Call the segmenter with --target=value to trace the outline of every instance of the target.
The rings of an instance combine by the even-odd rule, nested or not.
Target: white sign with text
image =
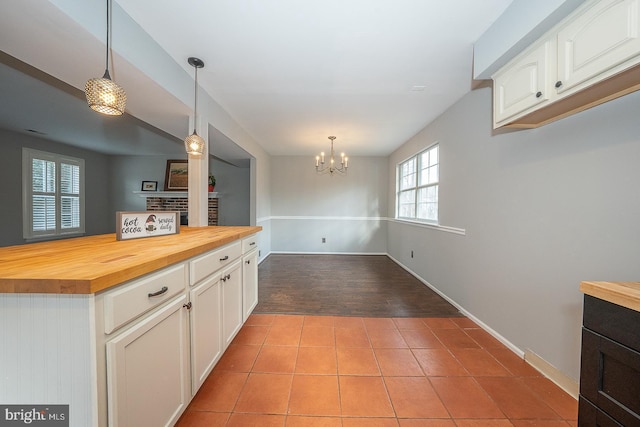
[[[176,211],[148,211],[146,212],[116,212],[116,236],[117,240],[124,240],[149,237],[165,235],[178,234],[180,225],[180,212]]]

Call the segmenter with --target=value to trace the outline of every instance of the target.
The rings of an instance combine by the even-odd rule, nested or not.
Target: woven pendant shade
[[[108,115],[121,115],[125,112],[126,98],[126,94],[124,89],[111,80],[107,70],[102,78],[93,78],[87,81],[85,85],[85,91],[88,104],[94,110],[100,113]]]
[[[195,131],[192,134],[185,138],[184,142],[186,151],[190,155],[198,156],[203,155],[205,142],[203,138],[198,135]]]
[[[88,104],[94,111],[107,115],[121,115],[125,112],[126,98],[126,94],[123,88],[111,80],[109,73],[110,29],[110,0],[106,0],[106,28],[107,26],[106,39],[105,72],[102,78],[93,78],[88,80],[85,85],[85,93]]]

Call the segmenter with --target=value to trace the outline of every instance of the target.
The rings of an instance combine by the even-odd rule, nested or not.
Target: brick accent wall
[[[173,211],[188,212],[188,198],[180,198],[146,197],[146,211]],[[208,225],[212,226],[218,225],[218,198],[208,198]]]

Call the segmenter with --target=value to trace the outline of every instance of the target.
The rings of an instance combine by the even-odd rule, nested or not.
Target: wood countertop
[[[580,289],[583,293],[630,309],[640,312],[640,282],[614,282],[592,281],[583,281],[580,285]]]
[[[0,293],[36,293],[87,294],[96,293],[113,286],[198,255],[260,231],[263,227],[255,226],[232,226],[186,227],[182,226],[179,234],[173,235],[117,241],[115,233],[36,243],[0,248]]]

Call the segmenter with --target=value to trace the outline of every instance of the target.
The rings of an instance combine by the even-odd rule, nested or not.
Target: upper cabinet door
[[[571,20],[558,31],[558,81],[556,85],[559,94],[566,91],[593,77],[603,73],[640,54],[640,44],[639,31],[640,13],[639,0],[601,0],[584,10],[582,14]]]
[[[547,72],[551,49],[550,42],[546,41],[533,50],[508,65],[498,74],[494,76],[494,122],[499,123],[522,112],[547,100],[548,77]]]

